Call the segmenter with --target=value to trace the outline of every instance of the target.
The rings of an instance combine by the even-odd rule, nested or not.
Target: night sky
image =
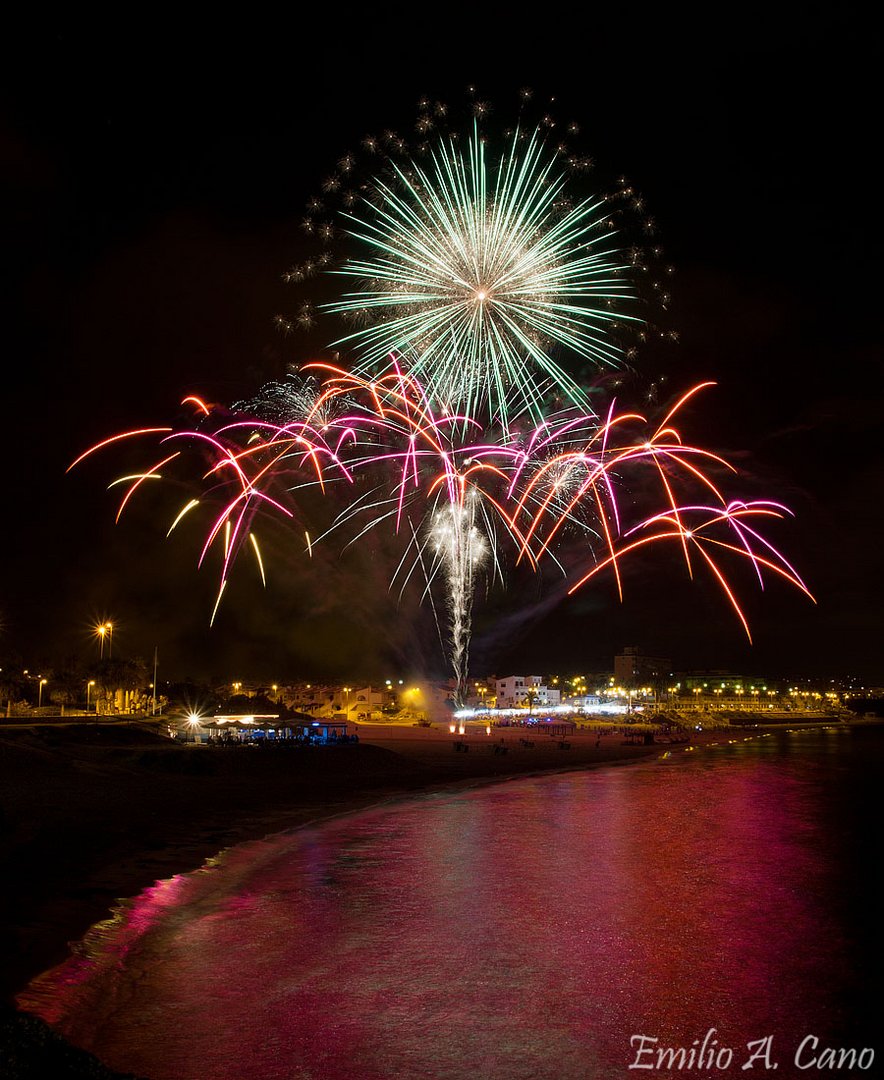
[[[369,133],[412,127],[422,95],[458,104],[472,82],[505,123],[525,85],[581,125],[580,143],[604,178],[626,175],[644,197],[675,275],[668,323],[680,333],[678,345],[647,347],[636,360],[635,393],[657,382],[663,400],[703,378],[718,381],[684,426],[692,438],[729,456],[747,474],[747,493],[781,498],[797,515],[775,535],[820,602],[774,582],[763,596],[740,578],[756,643],[751,647],[709,578],[690,583],[677,561],[638,561],[628,570],[622,606],[609,579],[561,604],[524,579],[477,605],[475,672],[604,670],[625,644],[672,658],[675,668],[731,668],[762,675],[858,676],[883,682],[880,240],[877,171],[880,52],[854,6],[790,5],[774,17],[746,4],[701,19],[679,12],[593,16],[584,5],[556,7],[550,20],[496,17],[488,7],[378,5],[357,15],[340,5],[286,22],[108,24],[73,18],[19,28],[5,35],[0,116],[3,250],[7,265],[3,325],[7,443],[0,599],[0,652],[33,667],[97,650],[89,632],[100,617],[115,620],[115,655],[159,655],[166,677],[289,680],[438,672],[440,647],[426,613],[388,593],[384,547],[344,553],[332,543],[311,563],[282,527],[263,530],[269,590],[244,559],[232,581],[214,629],[207,628],[217,582],[212,570],[196,571],[197,533],[164,539],[172,504],[150,493],[114,527],[115,497],[103,488],[122,469],[110,454],[66,476],[68,463],[93,442],[128,427],[169,423],[188,392],[229,404],[320,353],[321,341],[278,332],[273,317],[294,310],[300,296],[281,276],[303,253],[303,209],[340,157]]]

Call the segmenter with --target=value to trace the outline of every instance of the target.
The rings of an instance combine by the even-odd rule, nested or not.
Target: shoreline
[[[161,746],[134,729],[119,729],[116,745],[81,743],[53,732],[48,740],[32,732],[0,735],[2,774],[26,763],[15,759],[23,749],[38,777],[11,794],[4,783],[3,832],[12,827],[11,843],[4,838],[4,862],[13,864],[8,879],[16,880],[17,864],[32,871],[18,894],[3,900],[2,931],[8,959],[2,974],[3,1005],[15,1008],[15,997],[34,977],[63,961],[94,924],[109,916],[114,908],[160,880],[191,872],[235,845],[405,800],[542,775],[626,765],[707,746],[741,742],[787,726],[703,732],[680,744],[626,745],[618,733],[595,745],[595,734],[573,736],[566,761],[549,744],[518,753],[511,733],[506,756],[492,755],[493,744],[469,735],[473,753],[451,754],[451,738],[434,732],[425,737],[409,729],[348,747],[329,747],[306,751],[226,750]],[[814,729],[842,724],[819,719],[789,728]],[[53,836],[60,810],[69,819],[60,836]],[[49,805],[39,797],[51,788],[57,799]]]

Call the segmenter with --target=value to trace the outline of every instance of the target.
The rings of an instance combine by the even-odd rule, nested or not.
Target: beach
[[[68,1050],[35,1020],[21,1019],[9,1011],[15,996],[33,977],[64,960],[90,927],[107,916],[120,899],[135,896],[155,882],[191,871],[232,845],[364,808],[447,788],[479,785],[537,773],[615,765],[747,736],[746,732],[694,732],[690,742],[646,744],[613,726],[603,735],[591,730],[557,737],[523,728],[493,729],[490,736],[478,724],[462,737],[442,728],[364,725],[358,743],[311,747],[199,746],[177,744],[145,724],[75,724],[7,727],[0,732],[0,776],[2,783],[3,862],[7,884],[2,900],[4,1018],[13,1031],[7,1038],[22,1060],[34,1061],[52,1039],[50,1061]],[[92,1061],[84,1075],[107,1075]],[[7,1069],[10,1077],[30,1074]]]
[[[289,749],[280,748],[181,746],[154,733],[147,725],[67,725],[6,728],[0,734],[0,778],[2,782],[3,863],[8,886],[2,896],[3,994],[6,1001],[32,977],[65,958],[70,941],[78,940],[93,923],[105,917],[117,899],[134,896],[157,880],[193,870],[220,851],[237,843],[377,803],[453,784],[473,784],[550,769],[591,767],[665,752],[666,746],[629,745],[618,735],[577,734],[563,741],[546,735],[532,737],[533,748],[521,745],[525,730],[505,729],[488,738],[480,728],[461,739],[439,729],[365,726],[357,744]],[[452,742],[467,743],[469,751],[453,752]],[[507,753],[493,751],[503,738]]]

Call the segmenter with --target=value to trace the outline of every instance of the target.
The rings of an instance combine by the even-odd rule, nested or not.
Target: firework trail
[[[678,338],[647,321],[652,312],[668,307],[670,266],[665,266],[643,198],[624,176],[586,183],[595,163],[578,146],[579,124],[559,122],[552,107],[523,88],[514,125],[488,123],[493,110],[469,87],[468,124],[458,109],[422,98],[411,138],[389,130],[362,139],[361,147],[342,156],[308,204],[301,225],[315,250],[283,275],[295,285],[319,276],[348,281],[337,298],[317,306],[302,292],[293,318],[275,317],[284,331],[313,328],[321,314],[332,314],[348,326],[328,347],[345,349],[354,359],[346,365],[367,378],[384,374],[400,362],[418,379],[438,412],[459,412],[508,429],[523,414],[535,424],[564,403],[588,410],[584,379],[633,359],[636,349],[625,339]]]
[[[334,343],[355,347],[368,373],[386,365],[392,352],[407,356],[412,374],[421,380],[431,400],[473,416],[487,410],[502,423],[525,407],[536,420],[542,418],[546,383],[553,379],[574,403],[586,404],[583,390],[549,352],[556,345],[597,364],[615,364],[621,359],[605,331],[616,318],[613,307],[634,295],[623,275],[627,261],[615,249],[602,199],[586,199],[563,212],[559,201],[566,182],[536,131],[523,147],[517,131],[497,168],[489,164],[485,142],[475,129],[465,152],[441,141],[432,152],[432,167],[393,165],[397,187],[375,181],[383,204],[366,204],[367,215],[346,214],[346,229],[370,250],[366,258],[351,259],[337,271],[364,286],[327,305],[327,311],[362,316],[370,321]]]
[[[443,563],[446,578],[451,644],[450,661],[454,679],[454,699],[459,704],[464,704],[467,690],[469,645],[472,628],[472,609],[477,574],[488,553],[487,541],[476,524],[476,497],[471,493],[462,505],[451,504],[438,511],[433,518],[432,537],[436,550]]]
[[[343,208],[334,219],[306,221],[306,229],[326,240],[342,231],[360,250],[334,266],[328,252],[290,273],[293,281],[321,271],[349,279],[353,287],[323,309],[351,323],[349,332],[331,344],[354,351],[356,378],[396,381],[406,367],[436,445],[419,453],[437,460],[445,474],[431,519],[435,538],[425,576],[429,585],[439,568],[446,580],[451,649],[458,687],[464,679],[477,570],[488,560],[502,578],[494,525],[501,523],[523,556],[532,557],[503,505],[515,488],[511,482],[500,484],[501,472],[519,466],[520,452],[513,445],[480,448],[481,468],[458,484],[458,471],[474,459],[463,447],[449,445],[458,435],[467,440],[483,429],[492,442],[509,442],[518,425],[539,426],[531,441],[547,448],[562,411],[550,418],[550,400],[563,400],[580,415],[577,427],[595,427],[586,390],[557,357],[562,352],[571,365],[618,366],[624,356],[611,331],[621,325],[642,322],[628,311],[638,298],[633,280],[650,261],[636,248],[620,250],[610,196],[575,194],[570,175],[591,165],[550,135],[554,124],[549,116],[506,133],[502,152],[494,151],[478,125],[488,110],[477,102],[471,134],[462,144],[456,131],[421,142],[415,152],[391,132],[384,134],[382,160],[360,184],[353,156],[347,155],[322,187],[326,195],[341,191]],[[403,466],[403,476],[386,509],[400,529],[407,494],[416,495],[417,457],[400,459],[392,450],[385,459]],[[556,508],[582,469],[579,463],[565,462],[547,507]],[[423,101],[416,131],[423,137],[434,131],[446,109]],[[421,568],[428,529],[413,532]],[[621,180],[619,196],[641,209],[637,195]],[[508,493],[495,499],[484,485],[488,480]],[[562,522],[585,523],[587,516],[568,512]],[[444,433],[429,413],[449,418]],[[298,321],[308,326],[313,316],[304,308]],[[371,138],[365,144],[375,154],[381,145]]]
[[[354,351],[355,370],[325,363],[308,364],[298,376],[268,385],[227,414],[189,396],[197,420],[183,428],[151,427],[115,435],[87,451],[75,463],[122,440],[144,438],[160,442],[148,468],[113,481],[124,488],[117,519],[136,493],[198,456],[202,487],[176,513],[168,533],[203,504],[218,505],[200,552],[199,566],[219,547],[221,568],[214,618],[234,562],[244,548],[252,553],[266,585],[265,569],[254,525],[261,515],[280,516],[304,531],[307,554],[330,536],[356,543],[381,526],[402,537],[404,550],[390,582],[404,590],[413,578],[421,579],[442,635],[432,591],[441,592],[456,699],[466,690],[475,591],[484,575],[504,581],[506,564],[558,568],[572,593],[609,571],[622,598],[621,562],[643,551],[675,543],[691,578],[700,570],[710,573],[749,636],[749,625],[725,570],[728,562],[748,563],[762,588],[771,574],[810,594],[791,563],[763,536],[763,525],[790,512],[778,502],[733,499],[717,477],[736,471],[717,454],[684,441],[675,426],[678,414],[708,383],[689,389],[657,423],[610,405],[594,413],[576,365],[615,366],[625,357],[613,335],[618,325],[635,324],[636,278],[653,263],[638,247],[620,248],[608,196],[573,197],[568,173],[586,165],[551,139],[552,119],[537,127],[522,125],[509,133],[498,157],[476,123],[463,144],[451,134],[421,144],[422,163],[393,132],[383,139],[390,156],[362,183],[355,178],[353,157],[346,155],[322,189],[342,192],[343,213],[333,220],[305,219],[306,230],[327,242],[342,231],[360,251],[335,264],[328,251],[289,272],[290,281],[328,272],[351,281],[350,288],[323,308],[350,324],[334,344]],[[335,496],[340,510],[329,527],[314,528],[307,509],[316,494]],[[417,129],[423,138],[445,109],[423,102]],[[619,196],[640,212],[642,202],[622,180]],[[304,302],[296,321],[310,327],[314,308]],[[659,280],[652,283],[663,306],[668,298]],[[310,215],[324,213],[322,200],[312,200]],[[477,122],[488,110],[475,103]]]
[[[454,677],[454,698],[462,703],[466,692],[473,602],[478,576],[489,561],[499,574],[498,533],[514,529],[508,514],[493,492],[505,487],[506,477],[500,466],[488,458],[504,453],[499,447],[470,441],[468,436],[481,434],[478,423],[460,414],[437,416],[423,387],[396,364],[388,375],[374,381],[320,364],[330,376],[326,392],[317,399],[316,410],[329,411],[332,398],[345,397],[354,408],[337,419],[337,443],[345,449],[349,474],[379,474],[379,481],[342,511],[329,533],[358,520],[357,541],[384,522],[393,522],[395,533],[404,532],[409,541],[392,580],[402,577],[402,590],[417,570],[425,582],[424,594],[431,598],[435,579],[443,579],[449,658]]]
[[[210,456],[202,477],[208,487],[201,499],[191,498],[176,515],[169,532],[201,502],[222,497],[223,509],[213,520],[199,558],[201,565],[213,543],[223,545],[219,603],[235,556],[247,539],[264,579],[264,569],[252,523],[259,512],[280,514],[290,521],[298,517],[298,492],[344,484],[351,495],[332,526],[313,543],[350,529],[353,543],[385,523],[407,537],[407,548],[392,578],[423,575],[427,595],[438,576],[443,580],[451,665],[458,699],[466,689],[474,593],[483,571],[503,577],[504,550],[516,565],[523,560],[534,570],[549,561],[570,579],[569,594],[610,568],[622,598],[621,562],[651,546],[675,543],[682,551],[689,577],[704,567],[723,592],[751,641],[750,629],[722,559],[748,562],[763,588],[766,574],[776,575],[811,596],[796,570],[760,531],[765,522],[790,514],[782,504],[768,500],[742,501],[727,497],[714,473],[736,471],[718,454],[685,442],[674,425],[678,414],[708,383],[684,393],[658,424],[610,405],[604,419],[570,410],[549,416],[527,435],[487,431],[460,413],[437,415],[420,383],[401,367],[373,381],[327,364],[309,365],[326,379],[289,422],[215,416],[199,401],[201,426],[182,430],[152,427],[113,436],[82,454],[74,465],[98,450],[134,437],[158,437],[164,452],[146,470],[117,480],[126,486],[117,517],[146,480],[161,478],[182,454],[167,447],[185,442]],[[579,537],[582,567],[574,565],[574,537]],[[563,536],[570,535],[568,560],[562,552]],[[644,491],[643,510],[634,495]]]
[[[199,497],[190,498],[177,512],[166,534],[168,538],[184,519],[202,505],[212,506],[221,503],[221,511],[214,517],[200,552],[197,566],[202,567],[212,547],[221,546],[221,567],[219,589],[210,623],[214,621],[232,567],[244,545],[253,553],[262,581],[266,585],[265,570],[258,539],[252,525],[260,512],[270,511],[290,521],[296,519],[297,504],[290,496],[293,476],[299,479],[297,486],[324,485],[325,470],[336,465],[343,478],[350,479],[345,466],[321,432],[302,420],[283,423],[252,417],[237,419],[211,409],[198,397],[190,396],[181,403],[193,406],[198,420],[193,427],[147,427],[117,434],[89,448],[67,467],[69,471],[96,452],[126,440],[148,437],[159,442],[164,455],[144,470],[117,478],[108,486],[125,488],[115,517],[118,523],[131,499],[147,482],[171,477],[171,469],[196,460],[204,487]],[[184,474],[192,482],[192,471]],[[180,447],[169,454],[170,446]]]

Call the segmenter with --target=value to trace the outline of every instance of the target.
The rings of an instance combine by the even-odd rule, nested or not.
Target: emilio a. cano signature
[[[710,1028],[702,1040],[696,1039],[687,1047],[661,1046],[659,1038],[643,1034],[630,1036],[633,1057],[628,1066],[629,1069],[658,1071],[751,1069],[768,1070],[777,1069],[784,1054],[774,1047],[774,1035],[768,1035],[748,1042],[742,1047],[737,1048],[721,1045],[716,1037],[716,1028]],[[875,1061],[875,1051],[872,1047],[846,1048],[825,1046],[817,1036],[808,1033],[793,1050],[785,1052],[788,1062],[797,1070],[823,1070],[868,1071]]]

